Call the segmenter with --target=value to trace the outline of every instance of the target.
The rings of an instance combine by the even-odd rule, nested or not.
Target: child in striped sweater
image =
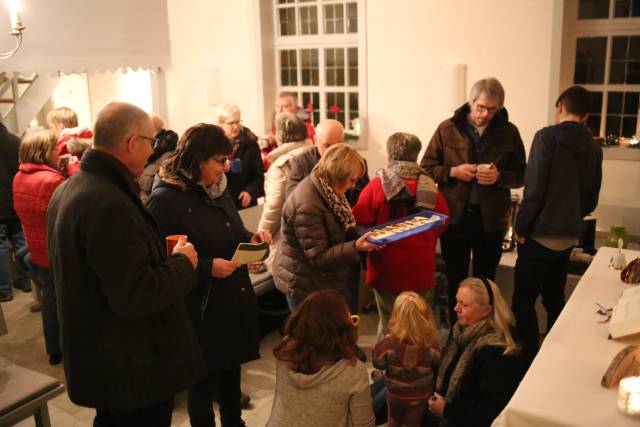
[[[420,426],[422,415],[427,406],[428,397],[432,394],[440,356],[439,348],[438,331],[432,312],[428,304],[416,292],[403,292],[396,299],[389,324],[389,333],[375,346],[373,354],[373,366],[384,371],[387,389],[388,427],[399,427],[405,424],[410,427]]]

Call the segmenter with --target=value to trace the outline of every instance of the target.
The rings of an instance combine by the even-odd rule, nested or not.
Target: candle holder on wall
[[[8,0],[6,1],[9,11],[12,24],[12,30],[9,34],[16,37],[16,43],[15,47],[11,50],[7,52],[0,54],[0,59],[7,59],[13,56],[17,52],[20,47],[22,43],[22,34],[26,27],[22,23],[20,17],[19,12],[21,8],[21,2],[18,0]]]

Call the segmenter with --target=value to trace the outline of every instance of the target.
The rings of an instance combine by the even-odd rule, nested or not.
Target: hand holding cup
[[[478,164],[477,169],[476,177],[478,184],[483,185],[492,185],[500,179],[500,173],[494,164],[490,163],[491,164]]]
[[[186,236],[182,236],[178,241],[177,244],[173,247],[172,254],[180,254],[184,255],[188,257],[192,264],[194,269],[197,268],[198,260],[198,256],[194,246],[186,240]]]

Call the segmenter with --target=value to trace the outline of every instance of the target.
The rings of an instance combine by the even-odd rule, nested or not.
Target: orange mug
[[[184,238],[185,242],[187,242],[187,235],[170,235],[166,237],[166,248],[167,256],[171,256],[173,253],[174,248],[177,244],[180,239]]]

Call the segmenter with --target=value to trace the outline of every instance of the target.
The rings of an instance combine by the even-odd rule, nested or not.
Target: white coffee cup
[[[491,169],[491,164],[488,164],[484,163],[482,164],[478,164],[477,166],[477,170],[479,171],[483,171]]]

